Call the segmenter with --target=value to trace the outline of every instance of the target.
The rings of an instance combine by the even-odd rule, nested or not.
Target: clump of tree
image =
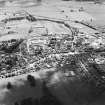
[[[42,1],[43,0],[37,0],[37,2],[39,5]]]

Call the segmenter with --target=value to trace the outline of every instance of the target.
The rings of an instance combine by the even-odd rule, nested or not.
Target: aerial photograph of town
[[[0,0],[0,105],[105,105],[105,1],[103,0]]]

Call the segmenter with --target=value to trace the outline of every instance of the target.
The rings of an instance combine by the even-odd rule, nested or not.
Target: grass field
[[[80,9],[78,8],[83,7],[86,13],[87,13],[92,16],[96,19],[95,22],[96,23],[103,26],[104,24],[105,26],[105,6],[104,2],[103,4],[95,4],[92,2],[77,2],[69,1],[53,0],[42,0],[42,3],[40,5],[35,2],[31,1],[33,0],[28,0],[28,2],[25,0],[26,1],[17,2],[17,1],[12,3],[6,4],[5,2],[6,6],[7,7],[3,6],[8,9],[6,10],[12,10],[12,11],[16,9],[17,11],[17,7],[19,9],[21,8],[27,10],[32,13],[36,15],[46,16],[51,17],[60,18],[64,18],[63,14],[59,13],[60,12],[59,8],[68,9],[68,8],[71,9],[69,8],[76,9]],[[1,8],[1,12],[3,9],[4,8]],[[3,1],[2,3],[4,3]],[[2,5],[1,3],[0,5]]]

